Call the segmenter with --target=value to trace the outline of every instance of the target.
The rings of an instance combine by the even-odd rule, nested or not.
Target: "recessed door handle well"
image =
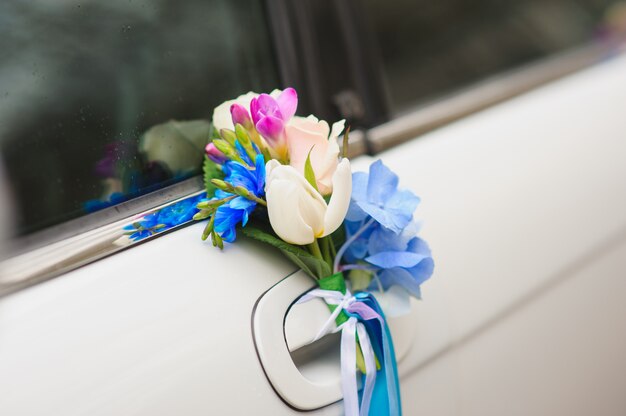
[[[314,410],[342,399],[339,363],[339,337],[329,334],[313,344],[310,343],[329,316],[329,312],[322,301],[294,305],[295,301],[303,294],[315,286],[310,277],[301,270],[284,279],[269,290],[259,299],[253,313],[252,324],[254,340],[258,355],[269,382],[286,403],[295,408],[302,410]],[[414,307],[409,315],[396,319],[388,319],[394,341],[398,362],[402,359],[410,349],[415,331]]]

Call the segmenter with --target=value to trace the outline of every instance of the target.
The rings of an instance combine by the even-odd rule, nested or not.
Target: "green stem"
[[[337,251],[334,243],[330,235],[328,238],[331,254],[331,259],[335,260],[333,259],[336,257],[337,253]],[[331,266],[332,268],[332,265]]]
[[[315,239],[312,243],[308,245],[308,247],[310,251],[315,257],[319,259],[324,260],[324,258],[322,255],[317,239]]]
[[[328,264],[332,271],[332,259],[330,251],[330,241],[329,243],[330,238],[331,237],[327,236],[320,239],[321,245],[321,251],[324,259]]]
[[[267,202],[263,199],[257,197],[253,195],[252,195],[248,198],[258,203],[259,204],[264,206],[267,207]]]

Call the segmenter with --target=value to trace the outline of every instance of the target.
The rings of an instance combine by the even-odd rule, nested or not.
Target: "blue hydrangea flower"
[[[411,228],[400,235],[394,233],[382,227],[376,227],[367,240],[367,255],[363,258],[365,262],[375,267],[375,274],[379,281],[371,283],[370,289],[374,289],[379,283],[385,290],[394,285],[398,285],[406,289],[409,293],[418,298],[420,297],[420,285],[430,277],[434,269],[434,264],[428,244],[416,235]]]
[[[342,266],[346,271],[353,268],[369,270],[373,274],[374,278],[369,289],[373,290],[381,286],[385,290],[394,285],[402,286],[410,294],[420,298],[420,285],[432,275],[434,264],[429,247],[425,241],[416,236],[419,230],[419,223],[413,221],[413,213],[419,203],[419,198],[409,191],[398,190],[398,177],[379,161],[370,166],[369,174],[356,172],[353,176],[353,190],[350,208],[345,222],[346,244],[339,252],[349,264]]]
[[[214,230],[221,236],[224,241],[231,243],[236,239],[236,226],[239,224],[246,225],[250,214],[256,207],[257,203],[242,196],[237,196],[218,208],[215,215]],[[255,169],[249,169],[245,166],[237,162],[229,161],[223,165],[224,181],[236,186],[242,186],[247,189],[250,193],[259,198],[264,197],[265,175],[265,163],[264,158],[261,154],[257,154],[255,162]],[[231,197],[234,195],[221,190],[217,190],[214,199],[221,199]],[[246,157],[244,161],[251,163],[250,159]],[[241,152],[243,157],[245,152]]]
[[[377,223],[390,230],[399,233],[409,224],[420,199],[411,192],[398,190],[398,177],[379,160],[370,165],[369,174],[362,172],[353,173],[352,190],[352,202],[345,220],[352,221],[362,221],[368,216],[374,218]]]

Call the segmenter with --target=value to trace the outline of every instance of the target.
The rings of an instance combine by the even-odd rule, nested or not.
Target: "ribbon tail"
[[[375,318],[364,322],[376,355],[377,357],[382,358],[381,363],[382,368],[378,373],[370,407],[370,414],[380,416],[401,416],[402,414],[397,366],[394,348],[391,335],[384,314],[372,294],[364,294],[360,296],[360,300],[371,308],[377,315]]]
[[[401,402],[396,357],[390,332],[385,319],[382,334],[383,341],[385,374],[387,383],[387,388],[389,408],[389,416],[401,416],[402,412],[401,407]]]
[[[356,369],[355,365],[356,359],[356,318],[352,317],[343,325],[341,339],[341,374],[345,416],[359,416],[358,390],[356,376]]]
[[[365,383],[362,395],[360,414],[362,416],[368,416],[372,396],[375,385],[377,369],[376,368],[375,355],[367,332],[365,326],[361,323],[357,323],[357,331],[362,352],[364,357],[366,372],[365,379]]]

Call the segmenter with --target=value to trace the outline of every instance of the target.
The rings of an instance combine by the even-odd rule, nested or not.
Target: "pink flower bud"
[[[253,127],[252,120],[246,108],[239,104],[236,103],[231,105],[230,110],[232,117],[233,125],[240,124],[245,128],[249,130]]]
[[[226,162],[227,160],[226,156],[221,151],[217,149],[213,143],[209,143],[205,148],[206,153],[209,158],[210,159],[214,162],[218,164],[222,164]]]

